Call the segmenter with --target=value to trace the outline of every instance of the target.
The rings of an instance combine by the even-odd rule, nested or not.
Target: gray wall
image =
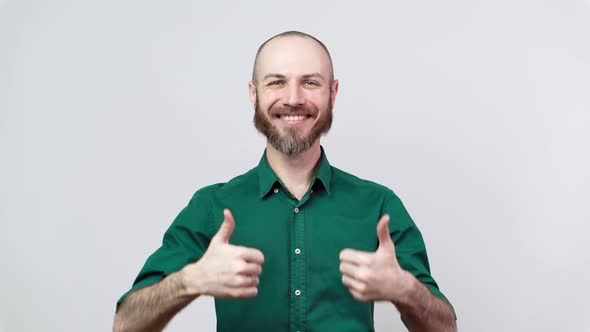
[[[0,331],[109,331],[117,297],[127,290],[147,256],[158,247],[164,230],[198,187],[227,180],[257,164],[265,143],[251,125],[252,111],[247,98],[247,84],[256,47],[272,34],[296,28],[316,35],[330,47],[341,86],[333,130],[323,142],[331,163],[359,176],[385,184],[398,193],[425,235],[435,277],[458,311],[461,331],[590,331],[589,177],[590,161],[590,1],[452,1],[332,3],[316,1],[242,2],[217,1],[0,1]],[[214,330],[215,320],[211,298],[199,299],[173,321],[170,331]],[[377,331],[404,330],[392,304],[378,304],[376,312]]]

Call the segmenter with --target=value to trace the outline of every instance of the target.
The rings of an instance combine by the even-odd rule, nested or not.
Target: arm
[[[430,292],[413,274],[401,267],[396,256],[395,246],[391,238],[388,226],[389,220],[389,215],[384,215],[380,220],[377,226],[377,233],[379,240],[379,245],[376,252],[366,252],[350,249],[344,249],[340,255],[340,270],[342,274],[342,281],[354,298],[360,301],[390,301],[398,308],[409,330],[413,332],[438,331],[456,331],[456,324],[454,312],[450,305]]]
[[[257,295],[259,278],[264,260],[263,254],[256,249],[231,245],[229,239],[235,228],[235,221],[230,211],[226,209],[224,213],[224,220],[218,232],[214,235],[206,252],[198,261],[184,266],[180,271],[172,273],[154,285],[142,288],[133,292],[122,302],[116,315],[112,330],[118,332],[139,331],[161,331],[176,314],[192,301],[201,295],[208,295],[218,298],[249,298]]]
[[[129,295],[121,304],[115,318],[113,327],[113,331],[121,332],[126,331],[161,331],[175,315],[199,295],[190,294],[182,281],[181,272],[177,272],[170,275],[161,281],[153,285],[137,290]]]
[[[392,301],[400,312],[410,331],[457,331],[455,316],[454,312],[450,305],[443,300],[433,294],[419,281],[410,273],[407,273],[407,282],[409,286],[406,296],[399,301]]]

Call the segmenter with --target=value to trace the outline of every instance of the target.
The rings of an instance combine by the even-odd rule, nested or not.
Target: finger
[[[341,262],[346,262],[357,265],[366,265],[370,264],[373,253],[351,249],[343,249],[340,253],[340,258]]]
[[[260,250],[253,248],[246,247],[240,246],[235,246],[238,250],[238,257],[239,257],[250,263],[263,264],[264,262],[264,256]]]
[[[223,213],[224,215],[224,219],[218,231],[213,238],[211,242],[215,242],[228,243],[231,236],[235,228],[235,221],[232,214],[229,209],[224,209]]]
[[[230,297],[233,298],[249,298],[257,296],[258,292],[258,288],[256,287],[243,287],[239,288],[234,288],[229,291]]]
[[[382,216],[377,225],[377,234],[379,241],[379,248],[391,249],[393,247],[393,241],[391,240],[391,236],[390,234],[388,225],[390,218],[388,214],[386,214]]]
[[[353,290],[349,289],[349,291],[353,298],[357,300],[358,301],[366,302],[370,300],[368,296],[360,292]]]
[[[239,274],[248,275],[252,275],[257,276],[261,274],[262,270],[262,269],[261,265],[257,263],[253,263],[243,262],[243,264],[239,266],[235,271]]]
[[[369,274],[367,269],[365,266],[361,266],[355,265],[348,263],[341,263],[340,267],[340,271],[342,274],[361,282],[367,282],[369,278]]]
[[[357,269],[359,269],[359,267],[360,266],[345,262],[342,262],[339,267],[340,271],[343,275],[346,275],[353,278],[356,273]]]
[[[342,275],[342,282],[349,290],[354,291],[359,293],[363,293],[366,289],[366,284],[357,280],[346,275]]]
[[[239,274],[233,276],[227,284],[231,287],[254,287],[258,286],[259,282],[259,278],[257,276],[247,275],[243,275]]]

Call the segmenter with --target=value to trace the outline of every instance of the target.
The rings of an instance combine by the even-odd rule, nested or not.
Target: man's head
[[[257,129],[266,136],[270,144],[280,152],[290,155],[305,151],[322,135],[329,131],[332,121],[332,109],[338,89],[338,81],[334,80],[333,67],[330,55],[325,45],[312,36],[300,32],[290,31],[272,37],[261,45],[257,53],[253,71],[252,80],[249,85],[250,99],[255,108],[254,123]]]

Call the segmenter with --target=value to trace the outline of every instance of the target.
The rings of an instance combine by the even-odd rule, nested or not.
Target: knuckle
[[[234,271],[235,271],[238,273],[246,271],[247,265],[244,261],[240,260],[238,260],[234,262],[233,267]]]
[[[243,258],[246,256],[246,250],[245,252],[244,248],[236,248],[234,251],[234,253],[235,257],[244,259]]]
[[[238,286],[247,286],[251,284],[252,282],[252,278],[250,277],[243,276],[239,276],[238,282]]]
[[[359,301],[366,301],[366,296],[361,292],[354,292],[354,298]]]
[[[229,277],[226,277],[224,281],[223,280],[223,285],[226,287],[231,287],[235,286],[234,283],[234,279]]]
[[[362,301],[360,294],[359,294],[355,292],[350,293],[352,294],[353,298],[357,300]]]
[[[361,281],[366,281],[368,276],[367,275],[366,271],[364,270],[362,270],[357,272],[356,278]]]
[[[233,286],[240,286],[243,282],[242,278],[240,276],[236,275],[237,276],[233,276],[230,280],[230,285]]]
[[[347,287],[351,286],[350,285],[350,284],[345,276],[344,276],[340,279],[342,280],[342,284],[346,286]]]
[[[358,289],[361,294],[365,293],[368,289],[367,284],[365,283],[361,283],[358,287]]]
[[[256,265],[252,263],[248,263],[244,262],[243,269],[242,268],[240,272],[241,272],[245,274],[253,274],[256,270]]]
[[[348,256],[349,251],[348,249],[345,249],[341,250],[341,251],[339,255],[339,258],[342,259],[346,258],[347,254]]]

